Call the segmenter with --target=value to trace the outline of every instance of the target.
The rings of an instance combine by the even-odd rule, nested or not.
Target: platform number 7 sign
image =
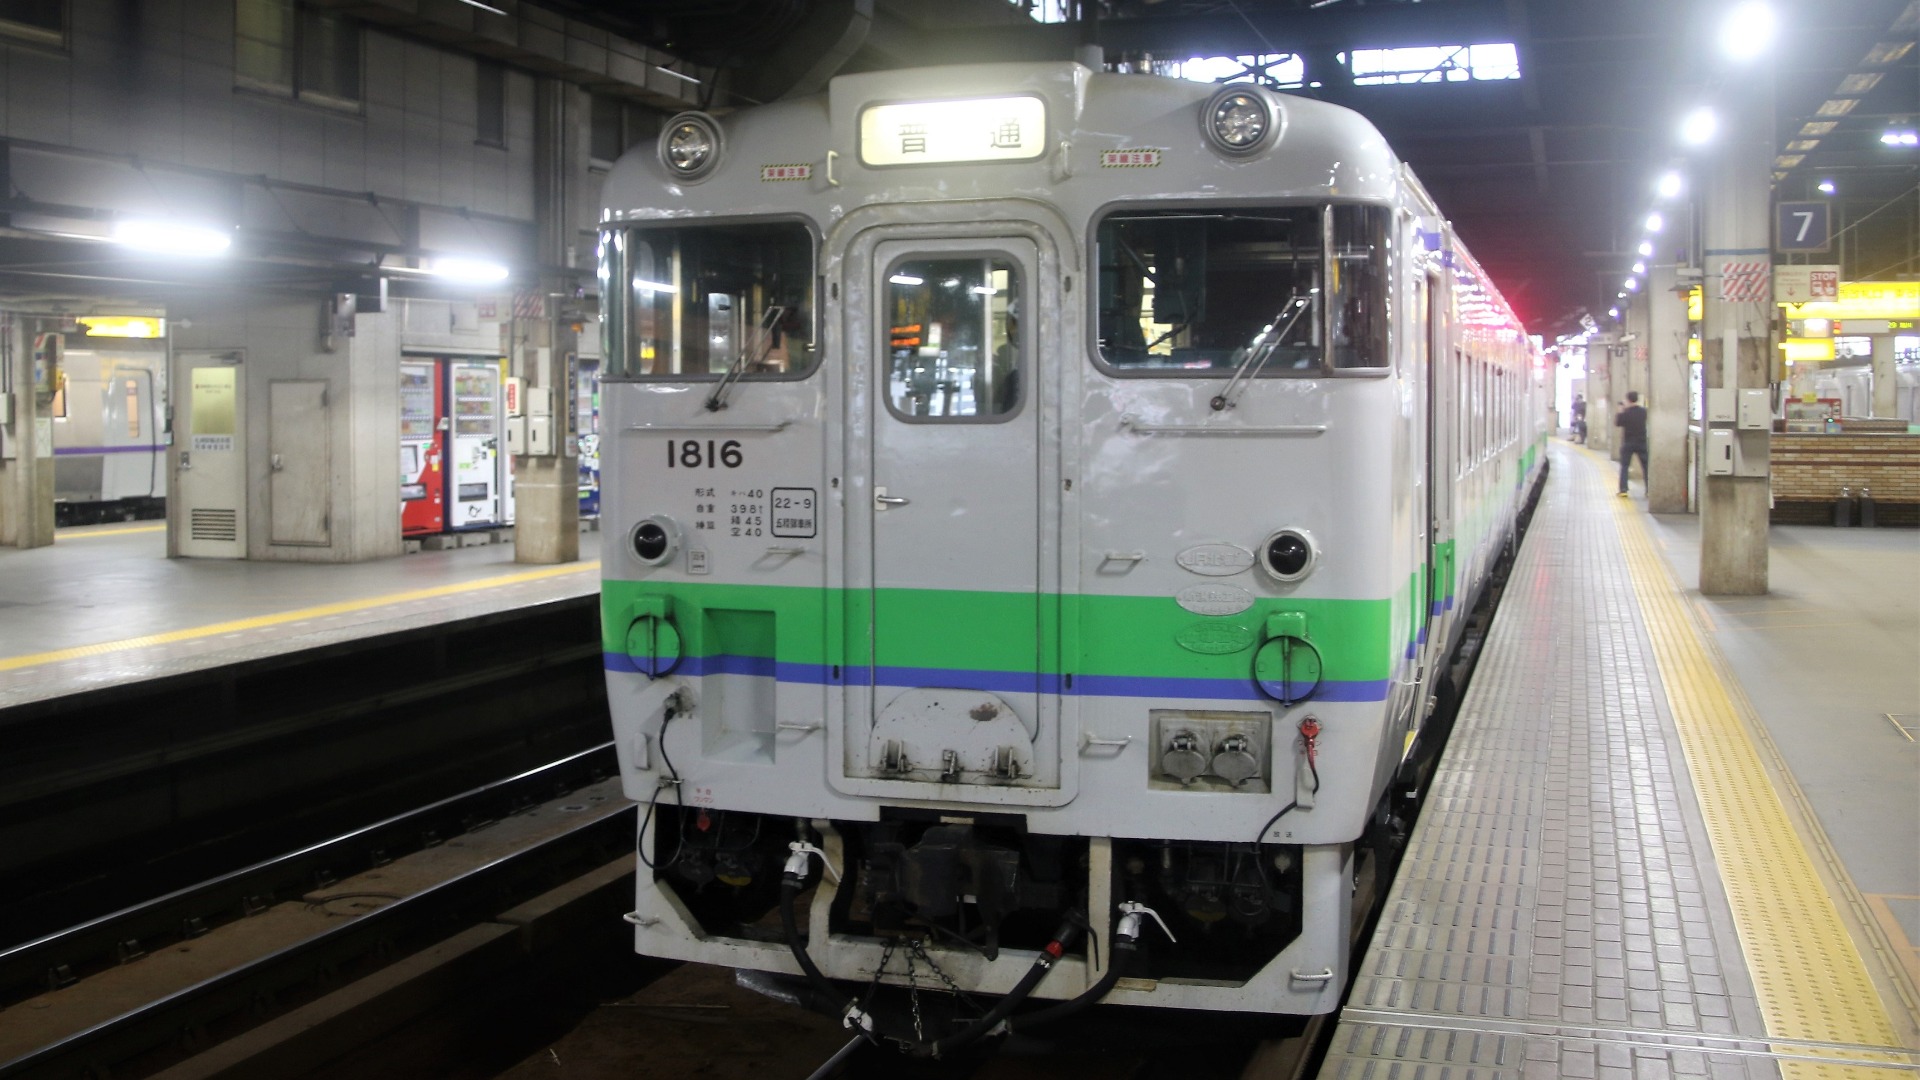
[[[1823,201],[1798,201],[1776,203],[1776,249],[1785,252],[1823,252],[1829,249],[1831,230],[1830,204]]]

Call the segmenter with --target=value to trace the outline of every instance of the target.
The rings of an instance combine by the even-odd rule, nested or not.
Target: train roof
[[[652,144],[638,145],[618,163],[603,190],[603,222],[782,213],[805,213],[823,227],[864,203],[1026,197],[1056,205],[1071,217],[1095,212],[1106,204],[1133,200],[1346,199],[1389,202],[1398,196],[1401,168],[1383,136],[1360,113],[1325,102],[1263,91],[1278,111],[1278,136],[1259,152],[1238,157],[1215,149],[1202,131],[1202,109],[1220,86],[1155,76],[1096,72],[1075,62],[959,65],[839,76],[823,95],[747,108],[718,118],[721,160],[706,178],[689,183],[672,176]],[[981,137],[977,158],[919,162],[957,116],[977,127],[1025,122],[1021,149],[995,157]]]

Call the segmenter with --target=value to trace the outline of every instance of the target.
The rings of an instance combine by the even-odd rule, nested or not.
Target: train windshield
[[[609,230],[602,234],[601,273],[605,378],[693,380],[716,379],[737,368],[742,378],[799,378],[811,373],[818,360],[814,322],[815,251],[812,236],[802,223],[776,222]]]
[[[1389,364],[1386,307],[1391,212],[1380,206],[1301,207],[1119,212],[1103,219],[1096,236],[1099,277],[1099,345],[1102,361],[1121,371],[1156,375],[1233,373],[1252,355],[1261,375],[1318,374],[1328,369],[1383,368]]]

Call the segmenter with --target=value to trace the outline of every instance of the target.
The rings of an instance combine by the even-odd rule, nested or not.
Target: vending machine
[[[445,501],[446,487],[443,469],[443,431],[447,428],[441,364],[432,360],[407,360],[400,364],[401,512],[402,533],[406,536],[437,534],[446,528]]]
[[[600,515],[600,367],[598,359],[581,358],[572,370],[576,430],[578,442],[579,513],[582,518],[592,518]]]
[[[450,529],[490,528],[504,524],[503,482],[506,475],[502,459],[504,430],[500,366],[497,360],[451,360],[447,365],[449,411],[452,427],[448,437]]]

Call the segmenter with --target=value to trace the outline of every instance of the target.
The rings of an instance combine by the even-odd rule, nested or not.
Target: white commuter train
[[[1349,972],[1356,860],[1429,711],[1441,670],[1543,464],[1547,396],[1538,350],[1378,130],[1351,110],[1243,85],[1219,87],[1058,62],[963,66],[840,76],[823,96],[669,121],[657,145],[626,154],[606,181],[601,241],[604,336],[604,655],[626,794],[643,805],[634,946],[643,954],[807,976],[825,1004],[924,1052],[943,1054],[1003,1022],[1027,998],[1071,999],[1038,1020],[1094,1000],[1182,1009],[1308,1014],[1334,1009]],[[875,1015],[871,984],[981,995],[937,1033]]]
[[[53,407],[56,521],[63,526],[164,516],[167,487],[166,380],[167,354],[162,342],[137,339],[94,341],[82,338],[70,344],[62,356],[62,387]]]

